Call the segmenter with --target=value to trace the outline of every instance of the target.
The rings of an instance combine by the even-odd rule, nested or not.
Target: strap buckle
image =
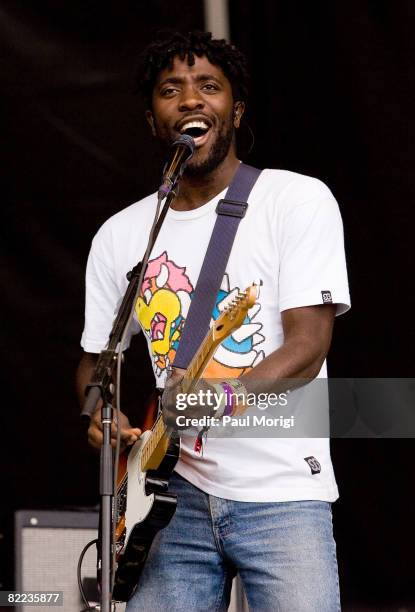
[[[248,207],[248,203],[240,201],[227,199],[220,199],[217,205],[216,210],[217,214],[222,215],[240,218],[243,218],[245,215]]]

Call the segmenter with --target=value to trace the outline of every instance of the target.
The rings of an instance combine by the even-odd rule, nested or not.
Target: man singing
[[[331,612],[340,608],[335,542],[332,533],[331,504],[338,496],[327,438],[263,437],[215,437],[207,432],[200,449],[191,429],[182,434],[182,452],[168,488],[179,496],[177,510],[169,525],[157,535],[128,610],[210,611],[228,609],[232,578],[239,573],[252,611]],[[260,294],[242,326],[218,348],[204,378],[226,380],[225,384],[246,394],[270,390],[282,379],[312,379],[326,376],[325,360],[330,344],[334,317],[350,307],[340,213],[330,190],[319,180],[288,171],[268,169],[262,171],[249,196],[247,213],[240,223],[212,315],[214,320],[237,292],[255,281],[262,283]],[[182,373],[171,370],[216,217],[216,210],[239,166],[235,138],[243,117],[247,96],[246,60],[238,49],[222,40],[214,40],[209,33],[193,32],[186,35],[176,33],[150,44],[144,53],[139,85],[147,103],[146,118],[153,135],[168,148],[182,133],[194,137],[195,153],[186,166],[178,194],[171,205],[151,253],[141,292],[134,310],[147,339],[157,385],[168,389],[162,401],[167,420],[175,421],[175,399],[181,388]],[[157,202],[155,193],[112,216],[95,235],[88,262],[86,281],[86,321],[81,343],[85,352],[78,371],[78,384],[81,395],[92,373],[98,354],[106,345],[115,310],[127,286],[126,273],[143,257]],[[141,433],[123,416],[120,425],[123,444],[133,444]],[[95,412],[89,431],[90,444],[98,448],[102,439],[99,411]]]

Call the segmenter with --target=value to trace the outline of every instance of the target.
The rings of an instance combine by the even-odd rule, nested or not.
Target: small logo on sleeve
[[[327,290],[323,290],[322,292],[321,290],[322,299],[323,303],[333,303],[332,296],[331,292]]]
[[[313,456],[309,456],[309,457],[304,458],[311,470],[311,474],[313,475],[317,474],[321,472],[321,466],[317,459]]]

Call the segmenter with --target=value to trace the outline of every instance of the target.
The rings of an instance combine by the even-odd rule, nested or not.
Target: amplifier
[[[23,510],[15,513],[15,591],[63,591],[63,606],[55,608],[57,612],[79,612],[85,607],[79,592],[77,578],[77,565],[81,551],[88,542],[97,538],[98,528],[98,512],[71,511]],[[98,598],[96,580],[96,546],[94,545],[86,552],[82,566],[82,577],[88,600],[96,602]],[[49,612],[54,609],[47,606],[23,605],[20,609],[24,612],[42,611]]]

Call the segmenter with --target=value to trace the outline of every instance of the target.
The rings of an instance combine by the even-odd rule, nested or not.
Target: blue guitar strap
[[[174,360],[174,367],[186,369],[208,331],[215,302],[226,268],[238,227],[241,220],[245,215],[248,206],[247,202],[251,191],[262,170],[241,163],[223,199],[219,201],[216,209],[217,217],[202,266],[181,337],[179,347]]]

